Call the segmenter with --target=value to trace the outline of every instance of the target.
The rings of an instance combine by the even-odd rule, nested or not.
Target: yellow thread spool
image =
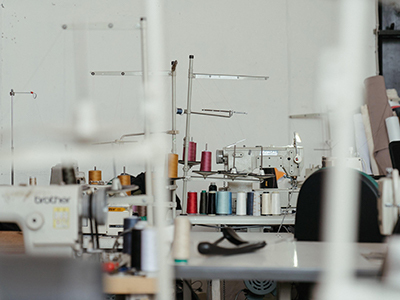
[[[171,178],[177,178],[178,176],[178,154],[171,153],[169,154],[168,155],[168,177]]]
[[[90,170],[88,173],[89,180],[89,184],[97,185],[102,179],[102,175],[101,170]]]
[[[127,186],[131,185],[131,176],[129,175],[119,175],[118,177],[120,181],[122,186]],[[129,191],[125,193],[128,195],[131,195],[131,192]]]

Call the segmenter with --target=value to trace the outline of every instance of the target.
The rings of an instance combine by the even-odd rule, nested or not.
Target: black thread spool
[[[203,190],[200,195],[200,214],[207,214],[207,192],[204,190]]]
[[[211,215],[215,215],[216,213],[216,191],[210,191],[208,195],[208,214]]]
[[[131,254],[132,235],[131,232],[127,232],[129,233],[124,234],[123,239],[123,253]],[[133,217],[124,218],[123,230],[125,231],[129,229],[133,228],[140,219],[140,218],[136,216],[131,216]]]
[[[216,182],[211,182],[209,186],[209,191],[217,191],[217,187],[215,183]]]
[[[246,214],[249,215],[253,215],[254,196],[254,192],[249,192],[247,193]]]
[[[137,271],[141,271],[141,236],[142,230],[140,229],[133,229],[131,235],[131,268],[133,268]]]

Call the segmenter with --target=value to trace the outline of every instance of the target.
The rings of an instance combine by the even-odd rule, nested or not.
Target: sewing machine
[[[23,232],[25,249],[27,254],[42,255],[60,255],[64,256],[79,255],[82,250],[81,219],[91,217],[97,220],[98,224],[105,224],[107,211],[106,202],[106,190],[100,190],[94,193],[91,191],[83,191],[81,185],[53,185],[49,186],[0,186],[0,222],[8,222],[17,223]]]
[[[262,177],[265,168],[276,168],[285,172],[290,181],[290,185],[277,189],[261,189],[259,183],[254,184],[234,182],[228,182],[228,189],[233,192],[244,191],[275,191],[281,193],[281,203],[282,207],[286,207],[289,202],[291,207],[296,206],[299,189],[297,187],[297,179],[300,175],[303,167],[303,155],[304,151],[303,147],[299,146],[295,145],[281,146],[271,146],[265,147],[261,146],[251,147],[226,147],[221,150],[216,150],[216,164],[224,164],[224,170],[230,172],[241,174],[255,175],[255,177]]]

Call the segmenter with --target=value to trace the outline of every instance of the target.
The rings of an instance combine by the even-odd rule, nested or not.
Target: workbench
[[[213,242],[222,236],[222,232],[191,232],[191,252],[189,261],[186,265],[178,264],[174,266],[176,278],[213,280],[213,286],[218,283],[220,279],[235,280],[239,279],[246,280],[256,279],[263,280],[274,280],[280,282],[280,300],[290,296],[290,282],[317,282],[323,270],[323,252],[330,244],[319,242],[313,242],[295,241],[292,234],[286,233],[237,233],[241,238],[248,241],[259,241],[263,240],[267,242],[267,246],[252,253],[228,256],[207,256],[200,254],[197,250],[198,243],[204,241]],[[355,257],[356,272],[358,276],[369,277],[374,277],[378,275],[387,249],[387,244],[357,243]],[[219,246],[234,247],[229,242],[223,241]],[[218,290],[214,295],[218,296]]]

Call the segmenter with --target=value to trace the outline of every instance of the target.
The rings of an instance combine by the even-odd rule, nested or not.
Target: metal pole
[[[172,139],[172,147],[171,151],[174,155],[175,154],[177,153],[176,144],[176,114],[177,110],[176,105],[176,72],[177,60],[171,62],[171,69],[172,99],[172,135],[171,133]],[[171,190],[171,201],[172,203],[176,203],[176,189]],[[172,207],[172,218],[175,219],[176,215],[176,207]],[[175,181],[171,181],[174,183],[175,185]]]
[[[14,139],[13,120],[13,100],[15,93],[13,89],[12,88],[10,93],[11,99],[11,152],[12,156],[11,169],[11,185],[14,185]]]
[[[184,156],[185,154],[184,163],[184,167],[183,169],[184,173],[183,184],[182,207],[182,211],[184,215],[186,213],[187,203],[187,186],[189,166],[188,165],[188,155],[190,135],[191,108],[192,87],[193,71],[193,65],[194,55],[190,55],[189,58],[188,82],[188,91],[187,102],[186,125],[186,129],[184,142],[185,148]]]
[[[178,62],[176,60],[171,62],[171,68],[172,88],[172,153],[177,153],[176,144],[176,115],[177,111],[176,104],[176,67]]]
[[[148,64],[147,51],[146,18],[141,18],[140,21],[141,43],[142,65],[142,77],[144,93],[144,99],[143,103],[144,107],[144,135],[146,140],[149,140],[150,134],[150,130],[148,122],[148,111],[147,107],[148,95]],[[146,195],[152,196],[152,181],[151,166],[149,158],[146,158],[145,169]],[[153,204],[149,204],[147,207],[147,219],[149,224],[153,225]]]

